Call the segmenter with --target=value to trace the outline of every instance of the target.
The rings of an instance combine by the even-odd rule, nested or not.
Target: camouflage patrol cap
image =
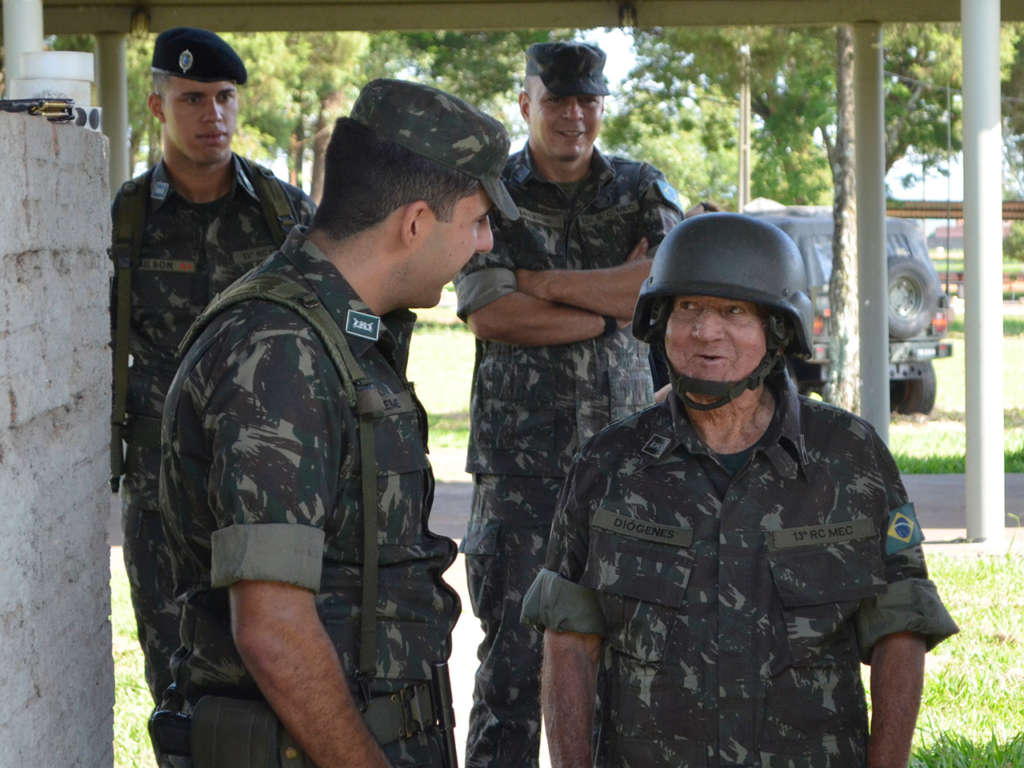
[[[579,94],[606,95],[610,94],[603,72],[606,56],[603,50],[593,44],[578,42],[554,42],[550,43],[535,43],[528,48],[526,54],[526,74],[539,76],[547,89],[557,96],[570,96]]]
[[[177,27],[163,31],[157,38],[154,47],[151,67],[153,71],[202,82],[232,81],[240,85],[247,81],[247,71],[240,57],[223,39],[214,33],[204,29],[188,27]]]
[[[380,138],[391,141],[418,155],[444,166],[461,172],[479,181],[492,202],[505,218],[512,220],[519,219],[518,209],[499,177],[507,159],[510,142],[507,132],[501,123],[459,98],[426,85],[393,79],[376,79],[364,86],[351,111],[350,118],[368,127]]]

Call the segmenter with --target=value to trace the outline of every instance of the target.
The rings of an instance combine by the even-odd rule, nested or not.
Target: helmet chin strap
[[[670,367],[669,373],[673,391],[688,408],[703,411],[707,411],[719,408],[730,402],[747,390],[757,389],[772,372],[782,357],[780,350],[767,351],[756,368],[746,377],[737,381],[720,381],[699,379],[678,374]],[[694,401],[689,394],[712,396],[718,398],[709,403]]]
[[[779,367],[784,355],[784,350],[792,338],[792,333],[786,326],[783,320],[775,315],[770,315],[766,324],[766,352],[757,367],[746,377],[737,381],[719,381],[699,379],[679,374],[669,364],[669,375],[673,391],[683,402],[689,408],[701,411],[707,411],[719,408],[730,402],[747,390],[755,390]],[[698,402],[690,397],[690,393],[700,395],[712,396],[718,398],[710,403]]]

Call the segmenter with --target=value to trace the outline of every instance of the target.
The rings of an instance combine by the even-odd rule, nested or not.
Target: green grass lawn
[[[961,628],[961,633],[941,644],[928,656],[926,676],[911,768],[1019,768],[1024,765],[1024,646],[1024,559],[1019,554],[1002,556],[963,556],[931,552],[928,557],[931,574],[948,608]],[[115,671],[115,768],[156,768],[144,727],[152,704],[143,677],[142,656],[139,650],[123,565],[114,562],[111,581]]]

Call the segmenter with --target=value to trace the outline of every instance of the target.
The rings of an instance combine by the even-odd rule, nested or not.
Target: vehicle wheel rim
[[[917,282],[906,277],[900,277],[889,286],[889,297],[890,307],[893,313],[902,318],[913,318],[920,312],[923,300],[921,287]]]

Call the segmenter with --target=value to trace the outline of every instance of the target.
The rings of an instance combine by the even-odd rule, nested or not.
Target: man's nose
[[[478,232],[476,253],[489,253],[493,248],[493,234],[490,225],[489,217],[484,223]]]
[[[566,106],[565,115],[573,119],[578,119],[582,117],[583,113],[583,109],[578,98],[574,96],[566,99],[565,106]]]
[[[700,311],[693,325],[692,332],[694,337],[705,339],[715,337],[721,333],[723,326],[723,319],[717,310],[710,308],[705,308]]]

